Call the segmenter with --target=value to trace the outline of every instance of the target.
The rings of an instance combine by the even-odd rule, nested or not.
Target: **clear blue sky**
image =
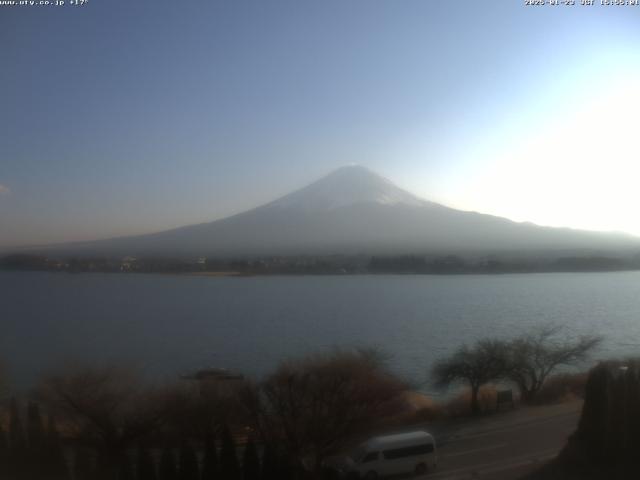
[[[541,223],[640,232],[638,219],[629,217],[640,199],[630,181],[638,152],[635,143],[640,82],[640,7],[524,7],[524,1],[338,0],[211,0],[172,1],[90,0],[84,7],[0,7],[0,246],[88,239],[147,232],[224,217],[277,197],[347,163],[364,164],[420,195],[452,205]],[[630,204],[614,221],[605,205]],[[557,172],[558,181],[544,185]]]

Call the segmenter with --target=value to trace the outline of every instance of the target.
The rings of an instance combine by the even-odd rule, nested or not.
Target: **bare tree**
[[[158,392],[148,388],[143,388],[137,376],[128,369],[116,368],[94,368],[88,367],[47,376],[41,383],[36,394],[47,406],[49,410],[56,413],[77,440],[96,449],[101,461],[101,466],[107,475],[121,463],[125,451],[142,437],[154,431],[162,423],[165,413],[164,397]]]
[[[165,390],[165,424],[162,429],[169,437],[180,438],[190,438],[202,442],[210,435],[220,431],[223,425],[247,425],[246,411],[238,401],[238,391],[245,390],[245,380],[229,382],[229,381],[204,380],[202,381],[183,381]]]
[[[497,380],[505,376],[507,371],[507,346],[505,342],[494,340],[480,340],[471,347],[464,345],[457,350],[453,355],[437,362],[432,370],[435,385],[440,388],[445,388],[457,383],[465,383],[469,385],[471,392],[471,412],[475,415],[480,413],[480,408],[478,398],[479,391],[481,386],[491,381]]]
[[[562,333],[566,330],[559,326],[549,325],[540,328],[533,332],[516,338],[510,342],[509,355],[508,378],[515,383],[519,390],[523,401],[530,402],[534,400],[536,395],[550,374],[560,366],[578,365],[587,359],[590,354],[602,343],[602,337],[590,335],[585,335],[572,339]]]
[[[351,351],[337,350],[330,354],[310,356],[301,360],[285,362],[261,384],[246,390],[243,399],[263,437],[271,442],[284,442],[288,452],[298,464],[309,470],[318,470],[324,458],[344,441],[361,432],[379,419],[398,411],[406,385],[386,370],[379,357],[370,351]]]

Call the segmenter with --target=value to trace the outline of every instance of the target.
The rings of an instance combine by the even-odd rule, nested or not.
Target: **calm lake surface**
[[[112,362],[136,365],[151,377],[165,379],[206,366],[227,367],[258,376],[271,370],[282,359],[338,346],[379,346],[393,355],[392,368],[416,382],[424,381],[434,359],[447,354],[462,343],[489,336],[508,337],[540,324],[555,322],[568,326],[575,333],[602,333],[607,339],[596,358],[640,354],[640,272],[603,273],[441,276],[386,275],[382,276],[297,276],[230,278],[129,274],[69,274],[0,272],[0,356],[8,366],[13,385],[21,389],[30,386],[40,373],[67,363]]]

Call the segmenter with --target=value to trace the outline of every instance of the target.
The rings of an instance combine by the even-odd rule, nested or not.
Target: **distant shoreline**
[[[181,275],[195,276],[210,277],[239,277],[254,276],[256,275],[235,271],[217,271],[219,272],[213,271],[210,272],[206,271],[201,272],[183,272],[178,274]]]
[[[0,268],[0,272],[13,273],[21,272],[26,273],[55,273],[75,275],[80,274],[93,274],[100,273],[105,274],[150,275],[167,276],[165,275],[180,276],[223,278],[274,277],[346,277],[369,276],[437,276],[441,277],[452,276],[492,276],[517,275],[591,273],[608,273],[639,272],[640,268],[633,268],[601,270],[540,270],[518,271],[498,271],[494,272],[484,271],[444,272],[418,272],[398,271],[372,272],[368,271],[347,273],[333,272],[314,273],[310,272],[269,272],[209,271],[176,272],[168,271],[157,271],[151,272],[143,271],[133,272],[98,270],[77,271],[37,269],[6,269]]]
[[[208,257],[177,258],[128,256],[119,258],[105,257],[90,257],[50,258],[42,255],[14,254],[0,258],[0,270],[68,272],[140,273],[181,274],[216,277],[228,277],[278,275],[358,275],[366,274],[377,275],[385,274],[402,275],[453,275],[486,274],[598,272],[640,271],[640,252],[626,257],[589,254],[578,255],[520,256],[477,255],[473,256],[447,255],[386,255],[382,256],[358,255],[314,255],[243,257],[238,258]]]

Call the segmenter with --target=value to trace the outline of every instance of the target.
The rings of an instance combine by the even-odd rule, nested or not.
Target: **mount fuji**
[[[495,216],[458,210],[422,199],[396,186],[392,182],[361,166],[346,166],[303,188],[262,206],[224,219],[150,234],[79,243],[67,244],[56,249],[87,255],[184,256],[225,256],[363,254],[421,254],[464,253],[605,252],[640,249],[640,239],[629,235],[537,226],[530,223],[520,223]]]

